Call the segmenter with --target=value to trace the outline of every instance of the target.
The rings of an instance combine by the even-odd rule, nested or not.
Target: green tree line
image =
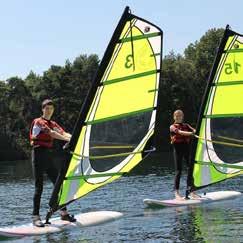
[[[37,75],[32,70],[24,80],[18,77],[12,77],[4,81],[0,81],[0,160],[21,159],[27,158],[30,151],[29,138],[29,129],[31,121],[35,118],[40,116],[41,112],[41,103],[45,98],[50,98],[55,101],[56,107],[54,119],[62,124],[67,131],[72,131],[83,101],[91,85],[94,76],[99,64],[99,59],[97,55],[81,55],[72,62],[67,60],[64,66],[59,66],[53,65],[41,75]],[[223,34],[223,29],[210,29],[197,41],[188,45],[183,54],[177,54],[172,51],[163,58],[163,71],[162,75],[163,93],[163,121],[165,130],[164,147],[167,150],[169,146],[168,137],[168,126],[172,122],[171,117],[174,110],[179,108],[185,110],[186,120],[195,125],[207,79],[217,50],[218,45]]]

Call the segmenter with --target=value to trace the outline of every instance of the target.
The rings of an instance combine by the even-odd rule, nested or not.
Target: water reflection
[[[145,208],[144,213],[144,217],[149,218],[153,218],[156,216],[160,216],[160,225],[170,230],[168,232],[161,228],[161,240],[170,239],[176,242],[243,242],[243,211],[241,207],[242,203],[242,197],[237,199],[227,200],[222,202],[218,202],[202,205],[182,207],[160,208],[155,209]],[[149,238],[148,235],[145,236]]]
[[[152,171],[148,171],[149,175],[144,175],[144,169],[140,176],[126,176],[95,191],[83,198],[70,205],[70,212],[75,213],[102,210],[110,210],[119,211],[124,213],[124,217],[119,220],[106,224],[102,225],[35,237],[29,237],[12,241],[10,242],[61,242],[153,242],[243,242],[243,202],[242,198],[192,207],[166,208],[156,210],[152,209],[144,208],[143,201],[144,198],[151,198],[164,199],[173,197],[173,182],[174,172],[172,168],[153,164],[146,164],[146,166],[156,166]],[[31,165],[29,161],[23,161],[19,162],[10,162],[0,163],[0,193],[1,227],[15,225],[29,222],[31,217],[32,205],[32,198],[34,191],[31,169]],[[242,177],[238,177],[210,187],[210,191],[227,190],[236,190],[243,191]],[[51,183],[46,181],[46,183],[42,198],[42,214],[45,215],[48,205],[48,200],[53,187]],[[185,188],[185,176],[183,176],[181,185],[182,189]]]
[[[185,242],[205,242],[202,231],[201,230],[200,225],[198,221],[200,221],[199,217],[201,215],[197,215],[194,209],[188,210],[188,212],[184,213],[182,208],[175,208],[175,228],[174,226],[170,233],[172,235],[177,235],[177,239],[178,239]]]
[[[31,162],[28,160],[24,161],[14,161],[4,162],[0,162],[0,180],[7,180],[7,181],[11,180],[11,181],[15,180],[19,180],[25,178],[32,178],[32,175]]]

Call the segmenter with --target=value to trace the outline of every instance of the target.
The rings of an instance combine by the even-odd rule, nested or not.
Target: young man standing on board
[[[180,195],[179,190],[180,180],[182,169],[182,162],[183,158],[184,158],[187,164],[188,172],[187,183],[188,187],[191,183],[190,160],[190,147],[191,137],[195,135],[194,134],[196,130],[193,128],[188,124],[183,122],[184,120],[184,114],[182,110],[176,110],[173,115],[174,122],[170,127],[171,143],[173,146],[173,151],[175,166],[176,173],[175,178],[174,188],[175,190],[175,198],[179,200],[183,200],[184,198]],[[191,192],[190,196],[193,198],[199,198],[199,197],[196,193],[192,192]],[[188,200],[188,196],[187,194],[186,197]],[[188,195],[188,190],[187,189],[187,193]]]
[[[35,191],[33,201],[33,225],[39,227],[44,227],[44,225],[40,218],[39,214],[40,206],[41,196],[43,189],[43,174],[46,172],[50,180],[55,184],[59,172],[55,167],[53,161],[52,149],[53,145],[53,140],[56,139],[65,141],[69,142],[72,135],[64,131],[62,127],[55,122],[51,120],[54,110],[54,105],[53,100],[47,99],[42,102],[42,116],[33,120],[30,131],[30,142],[32,146],[32,152],[31,156],[32,162],[32,166],[35,183]],[[73,215],[69,215],[66,208],[61,209],[61,219],[66,220],[71,222],[75,222],[76,220]]]

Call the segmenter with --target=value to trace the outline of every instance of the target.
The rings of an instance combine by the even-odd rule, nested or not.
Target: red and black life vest
[[[50,120],[47,120],[42,117],[41,117],[33,120],[31,124],[29,136],[31,145],[34,146],[39,146],[48,148],[52,148],[54,139],[50,136],[50,131],[53,130],[57,131],[62,134],[64,130],[54,121]],[[40,129],[40,133],[35,137],[32,136],[32,132],[34,125],[37,125]]]
[[[185,123],[174,123],[173,125],[172,123],[170,130],[171,144],[188,143],[186,144],[190,143],[191,139],[191,137],[189,136],[184,136],[178,133],[177,131],[179,130],[188,132],[192,132],[193,130],[191,126]]]

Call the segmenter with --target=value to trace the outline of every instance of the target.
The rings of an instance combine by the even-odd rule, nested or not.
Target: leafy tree
[[[12,77],[5,82],[0,80],[0,138],[7,137],[11,142],[13,150],[21,151],[23,148],[27,156],[30,149],[28,138],[29,127],[32,120],[41,115],[41,102],[48,97],[54,100],[56,108],[54,119],[58,121],[67,130],[71,132],[73,128],[84,100],[91,85],[94,76],[99,64],[99,59],[97,55],[80,55],[72,62],[67,60],[64,66],[53,65],[41,75],[37,75],[32,70],[27,77],[23,80],[17,77]],[[161,119],[160,136],[163,142],[163,149],[167,150],[169,146],[169,126],[172,121],[172,114],[175,109],[183,109],[185,113],[187,121],[195,125],[202,97],[209,74],[219,42],[223,34],[223,29],[214,29],[209,30],[202,36],[200,40],[188,45],[183,54],[177,54],[172,51],[163,59],[163,67],[161,88],[160,111],[158,115],[159,119]],[[0,152],[5,150],[4,139],[0,140]],[[115,128],[114,133],[110,136],[115,138],[120,134],[115,134]],[[124,123],[122,127],[126,128],[127,124]],[[113,131],[112,128],[106,131]]]

